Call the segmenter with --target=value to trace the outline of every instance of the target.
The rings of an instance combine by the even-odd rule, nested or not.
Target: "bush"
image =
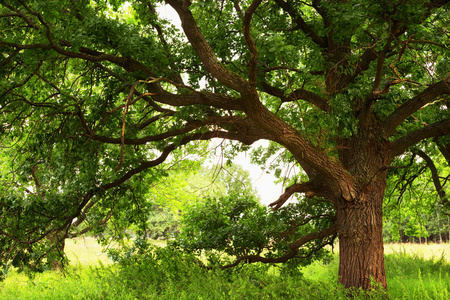
[[[333,218],[328,214],[332,209],[329,204],[319,199],[304,199],[295,204],[289,204],[275,211],[263,206],[252,196],[231,195],[226,197],[214,198],[205,198],[189,207],[184,213],[180,222],[180,234],[172,245],[200,257],[206,257],[210,266],[230,264],[237,257],[262,256],[270,259],[283,256],[291,251],[290,244],[296,241],[301,237],[313,232],[319,231],[330,226]],[[333,243],[335,235],[323,240],[317,241],[311,241],[303,245],[295,258],[285,265],[288,272],[293,271],[299,266],[306,265],[317,259],[323,259],[330,252],[322,248],[326,245]],[[320,218],[310,217],[320,215]]]

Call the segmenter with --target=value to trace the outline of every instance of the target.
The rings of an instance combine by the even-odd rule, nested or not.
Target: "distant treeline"
[[[389,220],[385,220],[384,224],[383,237],[385,243],[394,242],[427,243],[446,243],[450,241],[450,216],[435,213],[428,215],[422,214],[419,218],[409,218],[399,221],[394,219]]]

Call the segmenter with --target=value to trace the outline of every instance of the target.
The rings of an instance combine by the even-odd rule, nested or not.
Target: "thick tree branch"
[[[254,0],[245,12],[243,20],[243,34],[248,48],[250,52],[250,57],[248,69],[248,73],[249,83],[253,86],[255,86],[257,82],[257,74],[258,52],[254,41],[251,35],[250,29],[251,27],[251,21],[254,13],[260,4],[261,4],[262,0]]]
[[[293,101],[302,100],[306,101],[314,105],[322,110],[326,112],[330,112],[330,107],[326,99],[314,93],[304,89],[299,88],[294,91],[288,95],[285,95],[284,91],[278,88],[271,86],[263,81],[262,85],[263,91],[273,96],[280,98],[282,102],[289,102]]]
[[[120,57],[88,49],[89,48],[81,47],[79,48],[79,52],[75,52],[67,50],[56,44],[51,45],[47,44],[18,44],[2,41],[0,39],[0,46],[4,45],[5,46],[12,47],[20,50],[33,49],[54,50],[59,53],[69,58],[76,58],[96,63],[104,61],[108,61],[117,65],[123,68],[128,72],[143,71],[149,76],[154,77],[154,75],[148,67],[137,61],[130,58],[124,57]],[[69,46],[68,42],[64,42]]]
[[[196,22],[190,10],[189,9],[190,1],[186,0],[167,0],[166,2],[170,4],[177,12],[180,18],[184,32],[201,61],[206,70],[210,73],[223,84],[228,87],[239,92],[243,92],[246,88],[248,84],[246,80],[231,71],[219,62],[215,54],[198,27]]]
[[[336,234],[338,230],[338,225],[335,221],[330,227],[318,232],[311,233],[301,238],[295,242],[289,245],[290,251],[284,255],[280,257],[272,258],[274,257],[264,257],[257,255],[248,255],[237,258],[232,264],[221,267],[223,269],[231,268],[236,266],[243,262],[250,263],[260,262],[265,263],[283,263],[297,256],[300,247],[313,240],[323,239],[331,235]],[[311,254],[323,248],[327,243],[326,243],[313,250]]]
[[[403,104],[398,108],[390,115],[385,119],[383,127],[384,134],[385,138],[389,138],[394,131],[405,119],[418,110],[426,104],[432,101],[441,95],[450,94],[450,81],[443,80],[437,83],[431,85],[423,91],[413,98]]]
[[[440,199],[443,203],[448,201],[446,194],[440,181],[438,172],[436,167],[433,161],[426,153],[421,150],[416,151],[416,153],[426,162],[427,166],[431,172],[432,176],[433,183]]]
[[[301,247],[308,242],[312,240],[318,239],[322,239],[326,237],[334,234],[338,232],[338,228],[339,228],[338,222],[334,222],[330,227],[319,232],[309,234],[301,238],[289,246],[290,249],[297,249]]]
[[[296,25],[295,29],[299,29],[301,30],[308,36],[319,46],[323,48],[324,48],[328,45],[325,38],[321,37],[308,25],[297,11],[295,11],[288,1],[279,0],[275,0],[276,3],[285,11],[289,14],[294,21],[295,21]]]
[[[337,188],[335,197],[342,197],[347,201],[353,201],[356,197],[356,192],[355,183],[352,177],[348,171],[344,169],[340,163],[332,159],[320,149],[313,144],[298,131],[286,122],[279,118],[260,102],[257,94],[255,95],[251,94],[247,96],[250,100],[246,103],[246,113],[255,125],[259,125],[263,130],[272,136],[271,140],[276,142],[285,147],[289,150],[300,164],[307,164],[331,184]]]
[[[412,132],[392,142],[390,151],[389,152],[391,159],[405,152],[407,148],[423,140],[435,137],[450,135],[450,118],[442,121],[428,125]]]
[[[260,126],[265,131],[271,134],[272,140],[282,145],[291,152],[297,161],[302,165],[308,165],[310,169],[314,169],[323,179],[336,188],[336,192],[335,197],[341,197],[348,201],[353,201],[356,197],[356,190],[355,183],[351,175],[338,161],[334,160],[320,149],[313,144],[294,128],[275,115],[259,102],[255,101],[250,104],[255,105],[246,110],[247,115],[255,124]]]
[[[227,125],[232,126],[236,122],[243,119],[240,117],[233,117],[213,117],[203,121],[195,121],[189,122],[184,126],[178,129],[167,131],[163,133],[154,135],[148,136],[141,138],[132,139],[126,138],[122,140],[122,138],[113,138],[104,136],[96,135],[89,136],[94,140],[96,140],[105,143],[115,144],[138,145],[142,145],[146,144],[150,142],[159,141],[169,138],[185,134],[190,132],[196,129],[203,127],[207,125],[219,125],[223,127]]]
[[[287,200],[295,193],[306,193],[310,191],[314,188],[313,184],[310,182],[306,182],[304,183],[300,183],[294,184],[286,188],[284,193],[275,201],[269,204],[268,206],[273,208],[271,209],[276,210],[282,207]]]

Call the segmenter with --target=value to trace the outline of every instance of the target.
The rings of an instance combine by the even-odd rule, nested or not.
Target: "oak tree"
[[[330,0],[287,1],[283,0],[202,1],[166,0],[181,20],[182,32],[162,16],[160,8],[163,2],[154,0],[69,0],[53,1],[31,0],[1,0],[0,5],[0,83],[2,171],[0,233],[0,260],[36,266],[55,251],[47,246],[99,226],[111,218],[124,218],[138,210],[141,202],[135,192],[143,182],[155,181],[165,173],[163,166],[171,154],[194,151],[197,142],[217,138],[235,141],[237,151],[259,140],[272,141],[268,151],[277,147],[284,149],[286,157],[304,171],[270,206],[278,211],[292,194],[299,194],[308,211],[324,212],[315,216],[298,216],[315,224],[294,239],[279,257],[264,257],[264,253],[238,257],[237,262],[285,262],[317,242],[338,235],[340,260],[339,280],[345,287],[370,288],[372,280],[386,287],[382,232],[383,201],[388,170],[402,167],[395,163],[408,152],[435,150],[431,157],[448,156],[450,125],[448,108],[450,89],[449,65],[450,19],[448,0]]]

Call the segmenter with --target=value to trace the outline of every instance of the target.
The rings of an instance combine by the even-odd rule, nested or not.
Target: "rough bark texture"
[[[337,206],[337,215],[339,227],[339,248],[340,254],[339,275],[340,281],[346,288],[351,287],[369,289],[372,287],[373,282],[379,283],[382,287],[387,288],[384,261],[384,257],[382,229],[382,209],[383,197],[385,186],[385,182],[377,182],[376,184],[372,184],[366,192],[362,192],[354,202],[349,203],[345,201],[340,201]]]
[[[343,142],[344,147],[340,154],[342,164],[351,174],[356,183],[358,192],[356,197],[350,202],[338,197],[335,203],[337,220],[339,227],[339,252],[340,256],[339,273],[339,280],[346,288],[350,287],[368,289],[372,288],[375,284],[387,288],[384,260],[383,237],[382,233],[383,223],[383,200],[386,187],[387,170],[386,166],[390,165],[390,159],[387,155],[388,151],[387,142],[382,139],[377,128],[373,126],[365,131],[361,131],[359,135],[348,141]]]

